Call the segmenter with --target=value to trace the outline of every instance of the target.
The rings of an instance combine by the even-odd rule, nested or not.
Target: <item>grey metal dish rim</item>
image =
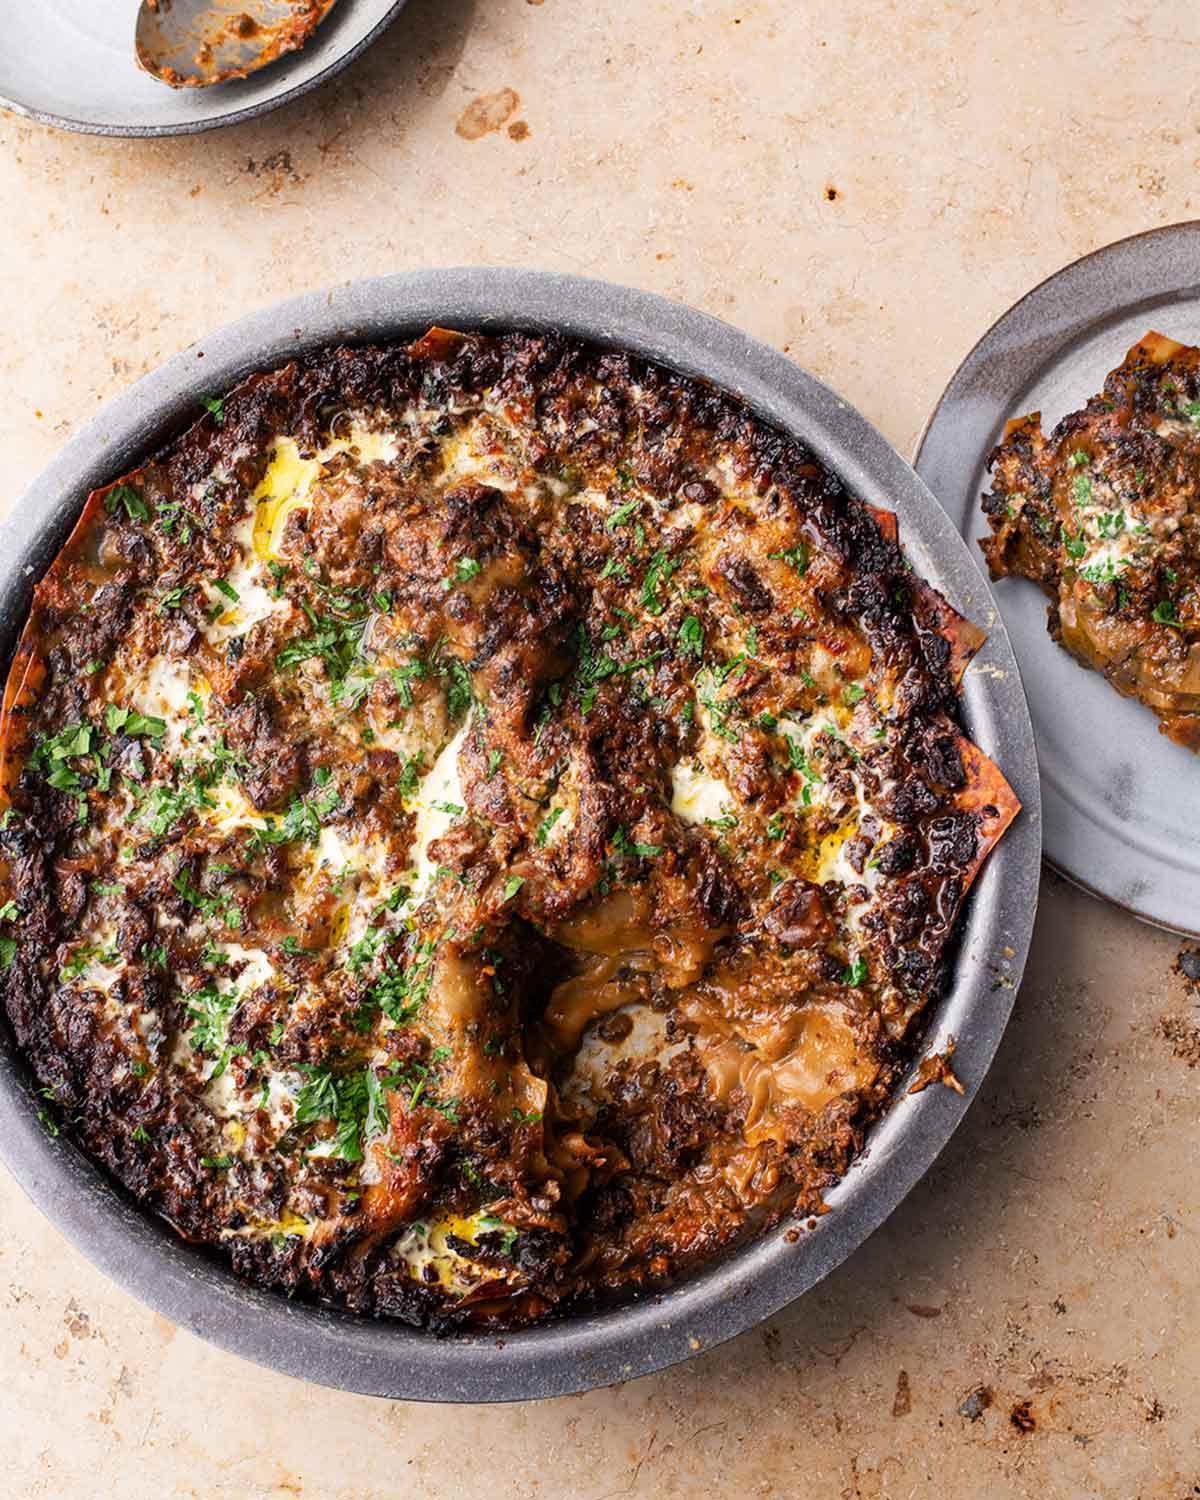
[[[64,1136],[52,1139],[38,1122],[38,1104],[6,1029],[0,1037],[0,1155],[41,1211],[108,1275],[169,1319],[240,1355],[298,1377],[353,1391],[414,1400],[482,1402],[551,1397],[638,1377],[717,1345],[777,1312],[821,1280],[877,1228],[923,1176],[964,1115],[999,1045],[1025,965],[1037,902],[1041,839],[1039,790],[1032,729],[1016,662],[982,574],[947,517],[914,472],[868,422],[820,382],[778,352],[714,318],[651,294],[584,278],[535,271],[470,267],[392,275],[311,293],[252,314],[175,356],[93,417],[31,485],[0,532],[0,663],[9,660],[35,582],[54,556],[89,490],[117,475],[196,418],[201,396],[226,389],[243,376],[319,346],[412,338],[436,323],[468,329],[554,331],[629,350],[738,394],[762,417],[805,442],[865,500],[898,511],[905,548],[919,571],[990,630],[981,670],[964,681],[964,714],[973,735],[1003,765],[1024,809],[984,869],[968,901],[951,983],[929,1026],[930,1047],[955,1036],[964,1096],[936,1087],[911,1096],[902,1088],[870,1133],[867,1150],[828,1198],[833,1210],[797,1239],[783,1223],[674,1287],[616,1307],[506,1335],[478,1334],[441,1338],[243,1285],[210,1253],[186,1245],[126,1196]]]
[[[1162,306],[1164,298],[1187,294],[1179,279],[1180,240],[1193,264],[1200,264],[1200,219],[1190,219],[1138,231],[1101,246],[1049,273],[1000,314],[962,357],[926,419],[913,445],[911,463],[919,473],[922,457],[937,422],[955,403],[979,401],[994,385],[989,366],[992,350],[1004,346],[1007,329],[1032,322],[1041,328],[1040,357],[1032,378],[1036,379],[1091,329],[1097,300],[1096,281],[1111,273],[1141,287],[1144,295],[1121,305],[1121,318],[1144,306],[1148,314]],[[1043,849],[1042,859],[1049,868],[1078,889],[1153,928],[1187,937],[1200,936],[1200,927],[1157,918],[1119,899]],[[994,436],[998,442],[1004,418],[998,415]]]
[[[249,121],[302,97],[326,82],[347,67],[382,35],[396,19],[409,0],[395,0],[394,4],[369,32],[317,73],[268,97],[226,115],[152,126],[138,125],[100,124],[38,109],[0,94],[0,107],[40,124],[74,133],[129,139],[140,139],[197,134]],[[280,59],[272,68],[286,68],[301,60],[302,53]],[[240,79],[216,86],[225,89],[239,87]]]
[[[1038,307],[1051,297],[1058,315],[1047,318],[1047,350],[1042,369],[1059,352],[1065,324],[1069,344],[1083,322],[1080,311],[1092,305],[1090,297],[1081,295],[1081,285],[1089,287],[1095,270],[1113,260],[1119,261],[1155,242],[1165,248],[1172,263],[1166,268],[1169,285],[1178,291],[1178,277],[1173,250],[1181,234],[1196,240],[1195,251],[1200,251],[1200,219],[1191,219],[1139,231],[1102,245],[1047,274],[994,320],[963,356],[926,418],[913,445],[911,463],[917,466],[931,429],[944,407],[961,387],[971,388],[982,351],[988,350],[1004,327],[1031,307]],[[1122,307],[1122,314],[1144,304],[1148,308],[1160,305],[1164,294],[1157,278],[1152,278],[1156,289]],[[1144,268],[1139,279],[1145,284]]]

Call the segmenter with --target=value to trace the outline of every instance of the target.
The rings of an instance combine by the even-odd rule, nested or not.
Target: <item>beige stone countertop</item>
[[[384,39],[330,86],[252,125],[158,143],[73,137],[0,115],[0,394],[1,508],[101,402],[214,326],[287,295],[370,273],[484,261],[592,274],[663,293],[725,318],[786,351],[853,401],[905,453],[958,360],[996,316],[1045,275],[1084,252],[1132,232],[1193,216],[1200,163],[1200,11],[1147,3],[745,0],[414,0]],[[1200,1217],[1200,998],[1172,968],[1180,945],[1046,876],[1032,962],[1000,1055],[965,1123],[934,1169],[887,1224],[823,1285],[774,1321],[669,1373],[578,1397],[508,1408],[422,1406],[343,1395],[258,1369],[192,1338],[114,1287],[59,1237],[0,1170],[0,1493],[14,1499],[346,1500],[761,1496],[1192,1500],[1200,1495]]]

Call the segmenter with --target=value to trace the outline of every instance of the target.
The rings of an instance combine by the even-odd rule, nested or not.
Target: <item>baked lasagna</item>
[[[31,1066],[48,1118],[185,1238],[216,1248],[249,1281],[428,1327],[511,1326],[667,1282],[789,1213],[817,1214],[913,1058],[969,885],[1018,806],[1000,773],[958,727],[958,681],[981,636],[906,565],[891,514],[871,511],[810,453],[724,394],[639,359],[556,337],[481,337],[434,329],[412,346],[331,350],[249,378],[153,459],[89,497],[76,528],[38,588],[5,691],[0,772],[0,979],[15,1040]]]
[[[1192,751],[1200,748],[1200,412],[1200,351],[1152,332],[1136,344],[1083,409],[1067,416],[1046,437],[1038,412],[1010,421],[989,459],[993,486],[982,502],[992,533],[982,544],[994,578],[1016,574],[1039,583],[1049,599],[1049,633],[1082,664],[1102,674],[1116,690],[1147,705],[1159,717],[1161,732]]]

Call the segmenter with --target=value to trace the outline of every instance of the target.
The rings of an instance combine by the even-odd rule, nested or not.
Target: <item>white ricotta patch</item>
[[[207,727],[196,715],[190,694],[194,694],[202,706],[208,687],[207,681],[186,662],[155,654],[147,663],[141,674],[126,685],[125,695],[128,705],[144,715],[161,718],[167,724],[162,744],[169,753],[177,754],[186,746],[195,747],[205,742]]]
[[[735,802],[724,781],[690,762],[681,761],[672,769],[672,811],[685,822],[699,824],[718,819],[730,812]]]
[[[464,804],[458,765],[459,753],[471,723],[469,718],[442,750],[431,768],[421,782],[413,806],[418,814],[410,862],[415,878],[415,894],[418,900],[426,891],[435,871],[428,853],[429,846],[444,834]]]

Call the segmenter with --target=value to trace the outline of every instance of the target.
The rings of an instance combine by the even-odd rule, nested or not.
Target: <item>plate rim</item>
[[[923,1176],[959,1124],[989,1067],[1009,1018],[1028,953],[1037,903],[1041,840],[1039,791],[1031,721],[1007,632],[997,615],[980,657],[993,668],[964,679],[963,708],[971,731],[1003,766],[1025,808],[985,865],[963,912],[952,982],[932,1014],[924,1051],[955,1035],[964,1095],[937,1087],[909,1096],[903,1079],[862,1154],[827,1199],[836,1209],[792,1244],[786,1221],[670,1289],[618,1307],[511,1334],[437,1338],[386,1320],[366,1320],[238,1283],[226,1265],[188,1247],[126,1195],[64,1136],[51,1140],[38,1122],[36,1101],[4,1027],[0,1037],[0,1154],[38,1208],[100,1268],[151,1308],[233,1352],[292,1375],[362,1393],[416,1400],[499,1401],[563,1395],[651,1373],[740,1334],[807,1292],[873,1233]],[[786,356],[724,322],[656,295],[586,278],[530,270],[461,267],[380,277],[309,293],[252,313],[174,356],[95,414],[34,480],[0,528],[0,659],[5,658],[27,611],[33,581],[52,559],[87,489],[114,476],[198,414],[201,396],[300,351],[331,344],[404,339],[439,321],[492,331],[515,328],[552,330],[629,350],[727,389],[778,428],[809,444],[864,500],[884,499],[899,512],[907,553],[958,606],[995,613],[983,574],[945,513],[903,457],[852,407]]]
[[[1023,319],[1038,317],[1044,310],[1059,314],[1048,320],[1052,330],[1045,338],[1047,350],[1025,368],[1025,385],[1037,379],[1092,328],[1105,321],[1130,314],[1143,304],[1149,310],[1169,297],[1190,290],[1171,268],[1170,252],[1183,242],[1198,268],[1194,286],[1200,294],[1200,217],[1135,232],[1080,255],[1042,278],[990,323],[961,359],[927,415],[912,449],[912,463],[919,476],[930,486],[928,453],[942,423],[948,420],[956,404],[964,404],[977,389],[1000,338]],[[1200,919],[1189,926],[1178,907],[1173,913],[1158,906],[1141,906],[1084,874],[1070,857],[1043,847],[1043,860],[1059,875],[1089,895],[1153,928],[1190,938],[1200,938]],[[1097,283],[1114,267],[1142,258],[1147,248],[1166,248],[1163,266],[1156,265],[1149,279],[1139,274],[1138,294],[1116,305],[1102,295],[1099,313],[1091,297]],[[1136,855],[1112,833],[1072,812],[1067,817],[1086,826],[1114,854],[1107,867],[1113,868],[1117,852],[1127,865],[1133,857],[1140,867],[1153,862],[1140,851]],[[1042,785],[1045,824],[1053,830],[1052,812],[1068,802],[1053,785]],[[1079,309],[1074,316],[1064,316],[1060,310],[1068,303]],[[1062,651],[1043,631],[1044,642],[1057,651]],[[969,548],[974,540],[959,530]],[[968,516],[978,514],[977,499]]]
[[[329,80],[348,66],[370,46],[393,24],[409,0],[392,0],[390,7],[364,36],[337,55],[321,70],[293,85],[225,115],[154,125],[128,125],[80,120],[18,101],[0,91],[0,107],[20,117],[48,127],[72,133],[122,139],[147,139],[198,134],[249,121],[300,98]]]

